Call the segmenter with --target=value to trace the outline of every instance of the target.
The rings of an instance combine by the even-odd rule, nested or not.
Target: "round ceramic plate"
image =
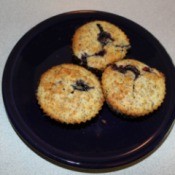
[[[4,102],[10,120],[12,124],[17,132],[25,142],[46,158],[69,165],[84,168],[98,169],[105,168],[116,167],[128,164],[146,156],[156,148],[164,139],[173,124],[175,109],[175,95],[174,91],[175,87],[175,74],[174,67],[170,58],[164,49],[155,37],[142,27],[135,23],[123,17],[104,12],[94,11],[75,11],[55,16],[40,23],[25,34],[16,45],[12,51],[7,61],[4,72],[2,86]],[[82,125],[68,126],[54,121],[45,116],[39,107],[35,95],[39,79],[42,73],[52,66],[64,63],[71,63],[73,56],[71,48],[72,37],[76,29],[80,26],[92,20],[106,20],[118,26],[127,34],[130,39],[132,48],[131,47],[128,57],[134,58],[160,70],[166,75],[166,84],[167,92],[164,102],[158,110],[140,120],[130,120],[122,118],[122,116],[115,114],[104,104],[103,109],[95,119]]]

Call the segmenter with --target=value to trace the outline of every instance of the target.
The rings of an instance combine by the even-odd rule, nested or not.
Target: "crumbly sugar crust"
[[[40,106],[43,111],[51,118],[61,122],[61,123],[74,124],[78,124],[89,120],[96,116],[102,107],[104,100],[103,94],[100,82],[96,76],[86,69],[82,67],[72,64],[60,64],[62,65],[55,66],[51,68],[42,74],[37,91],[36,95]]]
[[[103,71],[107,65],[124,58],[127,52],[127,51],[130,47],[130,43],[128,38],[124,32],[118,27],[106,21],[102,21],[96,20],[97,21],[92,21],[85,24],[77,29],[73,37],[72,42],[72,47],[74,55],[80,60],[80,64],[87,67]]]
[[[152,112],[158,108],[162,103],[165,97],[166,92],[165,77],[163,73],[154,68],[152,68],[145,64],[139,61],[132,59],[126,59],[119,61],[114,64],[107,67],[103,73],[102,78],[102,84],[104,95],[108,104],[115,110],[126,115],[134,117],[138,117],[146,115]]]

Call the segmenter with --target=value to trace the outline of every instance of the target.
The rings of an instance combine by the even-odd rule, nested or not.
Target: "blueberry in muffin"
[[[104,101],[101,85],[97,77],[92,73],[88,70],[80,66],[72,64],[62,64],[53,67],[48,70],[42,74],[39,83],[37,90],[36,96],[37,96],[38,103],[46,115],[53,119],[62,123],[71,124],[76,124],[83,123],[95,117],[101,109]]]
[[[103,71],[107,65],[122,59],[124,58],[127,52],[127,51],[130,47],[130,43],[128,38],[126,35],[120,28],[113,24],[106,21],[102,21],[96,20],[97,21],[92,21],[85,24],[81,26],[76,30],[72,40],[72,46],[73,52],[75,56],[79,61],[80,65],[86,66],[86,67]]]
[[[158,108],[162,103],[165,97],[166,92],[165,77],[163,73],[154,68],[152,68],[145,64],[139,61],[132,59],[124,59],[117,62],[107,67],[103,73],[102,78],[102,86],[105,98],[109,106],[115,111],[127,115],[131,117],[140,117],[148,114],[158,109]]]

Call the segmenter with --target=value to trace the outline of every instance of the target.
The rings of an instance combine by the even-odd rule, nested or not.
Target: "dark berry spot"
[[[94,54],[96,56],[103,56],[107,53],[106,52],[104,49]]]
[[[80,80],[82,79],[78,80],[75,82],[76,83],[72,85],[72,86],[74,90],[83,91],[87,91],[91,89],[94,89],[94,87],[91,87],[82,80]]]
[[[141,70],[148,72],[151,72],[151,69],[149,67],[145,67]]]
[[[82,63],[81,61],[82,65],[85,65],[86,67],[87,63],[87,58],[89,57],[87,53],[83,53],[81,56],[81,59]]]
[[[135,79],[137,79],[140,74],[140,72],[136,67],[131,65],[128,65],[124,67],[126,68],[124,69],[132,71],[135,75]]]
[[[126,69],[125,71],[124,66],[120,65],[121,66],[117,66],[116,64],[111,65],[111,67],[113,68],[111,69],[119,71],[121,73],[126,73]]]
[[[116,64],[112,64],[114,65],[111,65],[113,70],[119,71],[119,72],[124,74],[128,71],[129,71],[133,72],[135,76],[135,81],[137,79],[140,74],[140,71],[134,66],[130,65],[122,66],[123,65],[117,66]]]
[[[80,64],[84,66],[87,66],[87,59],[92,56],[104,56],[106,53],[107,52],[103,49],[98,52],[91,55],[86,54],[88,53],[83,53],[81,56],[81,63]]]
[[[97,24],[97,26],[100,32],[99,32],[97,40],[98,38],[98,40],[103,46],[107,44],[111,41],[115,41],[114,40],[111,36],[111,34],[103,30],[102,26],[99,24]]]

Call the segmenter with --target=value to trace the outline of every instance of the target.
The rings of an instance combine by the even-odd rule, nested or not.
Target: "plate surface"
[[[19,135],[33,148],[43,156],[58,162],[77,167],[97,169],[115,167],[128,164],[145,156],[156,148],[164,139],[173,124],[175,109],[175,96],[174,92],[175,86],[175,70],[171,60],[165,50],[154,36],[153,36],[146,30],[137,24],[123,17],[104,12],[96,11],[76,11],[62,14],[51,18],[44,21],[33,28],[23,36],[13,49],[8,59],[4,70],[2,88],[4,101],[7,113],[12,124]],[[141,120],[132,120],[122,119],[122,117],[111,112],[105,103],[103,109],[95,119],[85,124],[78,126],[67,126],[51,120],[44,115],[37,104],[35,94],[39,78],[42,73],[52,66],[62,63],[71,63],[73,58],[71,47],[72,37],[76,29],[83,24],[92,20],[105,20],[115,24],[125,31],[130,39],[132,48],[128,54],[128,57],[134,58],[160,70],[165,74],[167,91],[166,97],[163,104],[158,110]]]

